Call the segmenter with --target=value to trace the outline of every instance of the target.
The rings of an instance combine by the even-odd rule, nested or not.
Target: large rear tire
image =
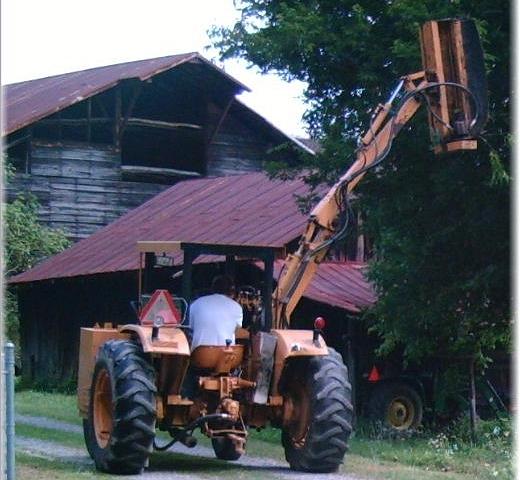
[[[378,385],[373,392],[369,400],[368,411],[369,417],[373,422],[377,422],[384,427],[395,431],[402,432],[415,429],[421,424],[423,415],[423,406],[421,397],[413,387],[401,382],[392,382]]]
[[[155,432],[156,409],[155,404],[155,374],[140,346],[130,341],[118,340],[111,340],[103,344],[98,353],[92,380],[88,418],[84,425],[84,433],[87,449],[94,460],[97,469],[104,472],[122,474],[131,474],[140,473],[145,466],[152,451]]]
[[[293,368],[287,372],[283,382],[285,417],[284,425],[282,429],[282,443],[284,447],[286,459],[293,470],[312,472],[335,472],[342,462],[348,446],[348,439],[352,430],[353,407],[351,401],[351,386],[348,379],[348,371],[339,354],[334,349],[329,349],[329,355],[312,357],[308,362],[307,368]]]

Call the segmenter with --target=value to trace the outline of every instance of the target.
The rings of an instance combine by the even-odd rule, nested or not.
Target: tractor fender
[[[271,384],[271,395],[275,396],[279,394],[278,389],[278,384],[283,370],[289,359],[319,356],[325,356],[329,354],[328,348],[323,337],[319,334],[316,342],[313,341],[313,330],[271,330],[271,334],[275,335],[277,340],[274,361],[273,378]]]
[[[149,353],[190,356],[190,348],[188,340],[183,330],[174,326],[167,325],[159,328],[157,339],[152,339],[152,333],[153,327],[143,325],[127,324],[119,328],[119,332],[132,334],[138,337],[144,352]]]

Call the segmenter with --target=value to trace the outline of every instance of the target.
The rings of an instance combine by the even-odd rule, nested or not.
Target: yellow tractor
[[[78,389],[78,407],[83,420],[86,445],[99,471],[128,474],[140,472],[147,464],[153,449],[165,449],[178,440],[189,447],[196,445],[194,433],[197,429],[210,438],[217,458],[236,461],[244,452],[249,429],[270,425],[281,429],[286,459],[292,469],[311,472],[335,471],[343,461],[352,427],[353,411],[348,373],[340,355],[328,347],[320,333],[324,320],[317,318],[313,330],[291,330],[291,314],[331,245],[346,235],[349,194],[367,171],[381,164],[388,153],[396,135],[422,105],[427,107],[435,152],[442,153],[476,149],[478,135],[486,119],[486,91],[482,52],[474,24],[468,20],[428,21],[421,29],[423,71],[402,77],[386,103],[376,108],[369,130],[362,138],[352,165],[314,208],[296,251],[287,255],[284,250],[264,246],[142,241],[137,244],[140,260],[139,292],[135,324],[83,328],[81,332]],[[224,256],[228,262],[247,259],[264,262],[262,288],[250,287],[239,289],[237,299],[248,313],[250,320],[248,327],[237,329],[235,343],[227,341],[225,345],[201,345],[192,350],[190,324],[186,314],[191,297],[193,261],[201,255]],[[182,255],[182,294],[177,297],[160,285],[160,278],[171,278],[174,260]],[[273,289],[273,262],[286,258],[277,286]],[[170,433],[171,441],[159,446],[154,436],[157,429]],[[195,388],[189,395],[185,394],[187,382],[195,380]]]

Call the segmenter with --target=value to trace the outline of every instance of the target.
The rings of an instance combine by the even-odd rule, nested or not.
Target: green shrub
[[[38,219],[38,213],[40,206],[35,196],[29,193],[20,193],[15,199],[4,206],[4,254],[5,276],[9,277],[28,270],[44,259],[61,251],[68,247],[70,243],[64,231],[47,227],[41,224]],[[17,359],[19,358],[19,315],[15,289],[8,288],[5,294],[5,319],[6,328],[5,332],[8,339],[15,343]],[[4,161],[4,176],[9,183],[15,173],[13,167]]]

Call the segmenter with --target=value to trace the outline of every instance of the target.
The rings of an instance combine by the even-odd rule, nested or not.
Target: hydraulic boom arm
[[[273,316],[274,328],[282,328],[288,325],[290,316],[311,280],[319,265],[326,255],[336,235],[341,235],[335,224],[340,214],[346,207],[344,201],[367,171],[386,156],[394,139],[401,129],[413,116],[422,104],[412,93],[428,84],[424,79],[424,72],[421,73],[404,77],[387,102],[377,108],[370,130],[364,135],[354,163],[313,209],[310,215],[306,229],[300,240],[298,251],[288,256],[285,262],[285,268],[273,297]],[[408,93],[395,115],[390,114],[396,96],[403,88]]]

